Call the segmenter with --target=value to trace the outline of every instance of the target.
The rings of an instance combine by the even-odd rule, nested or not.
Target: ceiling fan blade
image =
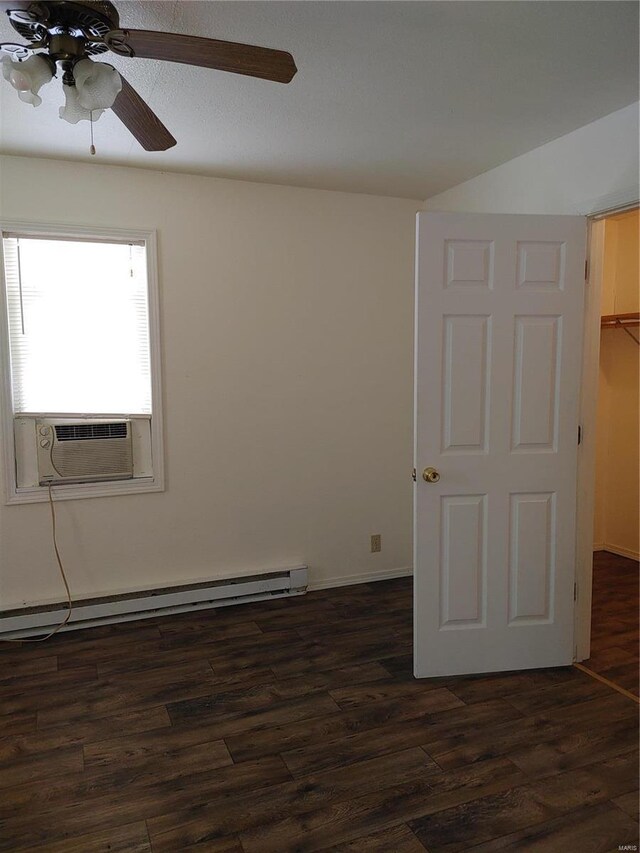
[[[293,57],[285,51],[225,41],[171,33],[140,30],[119,30],[108,33],[105,37],[105,42],[112,51],[121,55],[132,55],[137,57],[164,60],[220,70],[285,83],[290,82],[297,70]]]
[[[163,151],[176,145],[176,140],[131,85],[121,75],[122,83],[122,88],[111,108],[145,150],[150,151]]]

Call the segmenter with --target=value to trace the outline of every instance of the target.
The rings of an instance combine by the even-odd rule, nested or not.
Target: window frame
[[[0,322],[2,329],[0,340],[0,433],[5,484],[5,504],[35,503],[48,500],[48,488],[44,486],[18,487],[17,483],[14,421],[16,417],[28,417],[38,415],[80,417],[99,417],[80,413],[14,413],[8,325],[6,284],[4,270],[3,236],[6,231],[28,236],[90,240],[143,241],[146,249],[152,413],[150,419],[151,452],[153,463],[153,476],[108,482],[53,485],[56,500],[66,500],[165,491],[163,427],[159,296],[156,230],[120,229],[75,225],[65,225],[12,221],[0,219]],[[106,417],[125,418],[129,413],[106,413]]]

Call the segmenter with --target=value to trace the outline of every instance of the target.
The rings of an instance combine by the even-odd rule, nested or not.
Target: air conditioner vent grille
[[[127,438],[127,422],[120,422],[118,423],[97,423],[56,425],[55,429],[57,441],[82,440],[109,439],[116,438]]]
[[[131,422],[127,420],[122,421],[101,419],[81,421],[55,422],[44,418],[36,422],[36,439],[39,481],[39,485],[88,482],[97,482],[133,478],[133,450]]]

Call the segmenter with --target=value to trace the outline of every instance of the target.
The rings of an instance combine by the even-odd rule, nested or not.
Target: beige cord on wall
[[[56,516],[52,492],[52,487],[49,483],[48,488],[49,503],[51,513],[52,533],[53,545],[56,558],[59,569],[67,595],[68,611],[62,622],[46,635],[44,637],[34,638],[4,639],[0,638],[4,642],[15,642],[19,643],[34,642],[41,642],[49,639],[57,633],[69,622],[72,611],[72,602],[70,589],[64,569],[63,563],[60,555],[57,541],[56,520]]]

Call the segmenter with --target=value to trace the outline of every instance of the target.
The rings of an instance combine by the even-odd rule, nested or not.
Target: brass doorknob
[[[437,483],[440,479],[440,474],[435,468],[431,467],[426,467],[423,471],[422,475],[424,480],[429,483]]]

